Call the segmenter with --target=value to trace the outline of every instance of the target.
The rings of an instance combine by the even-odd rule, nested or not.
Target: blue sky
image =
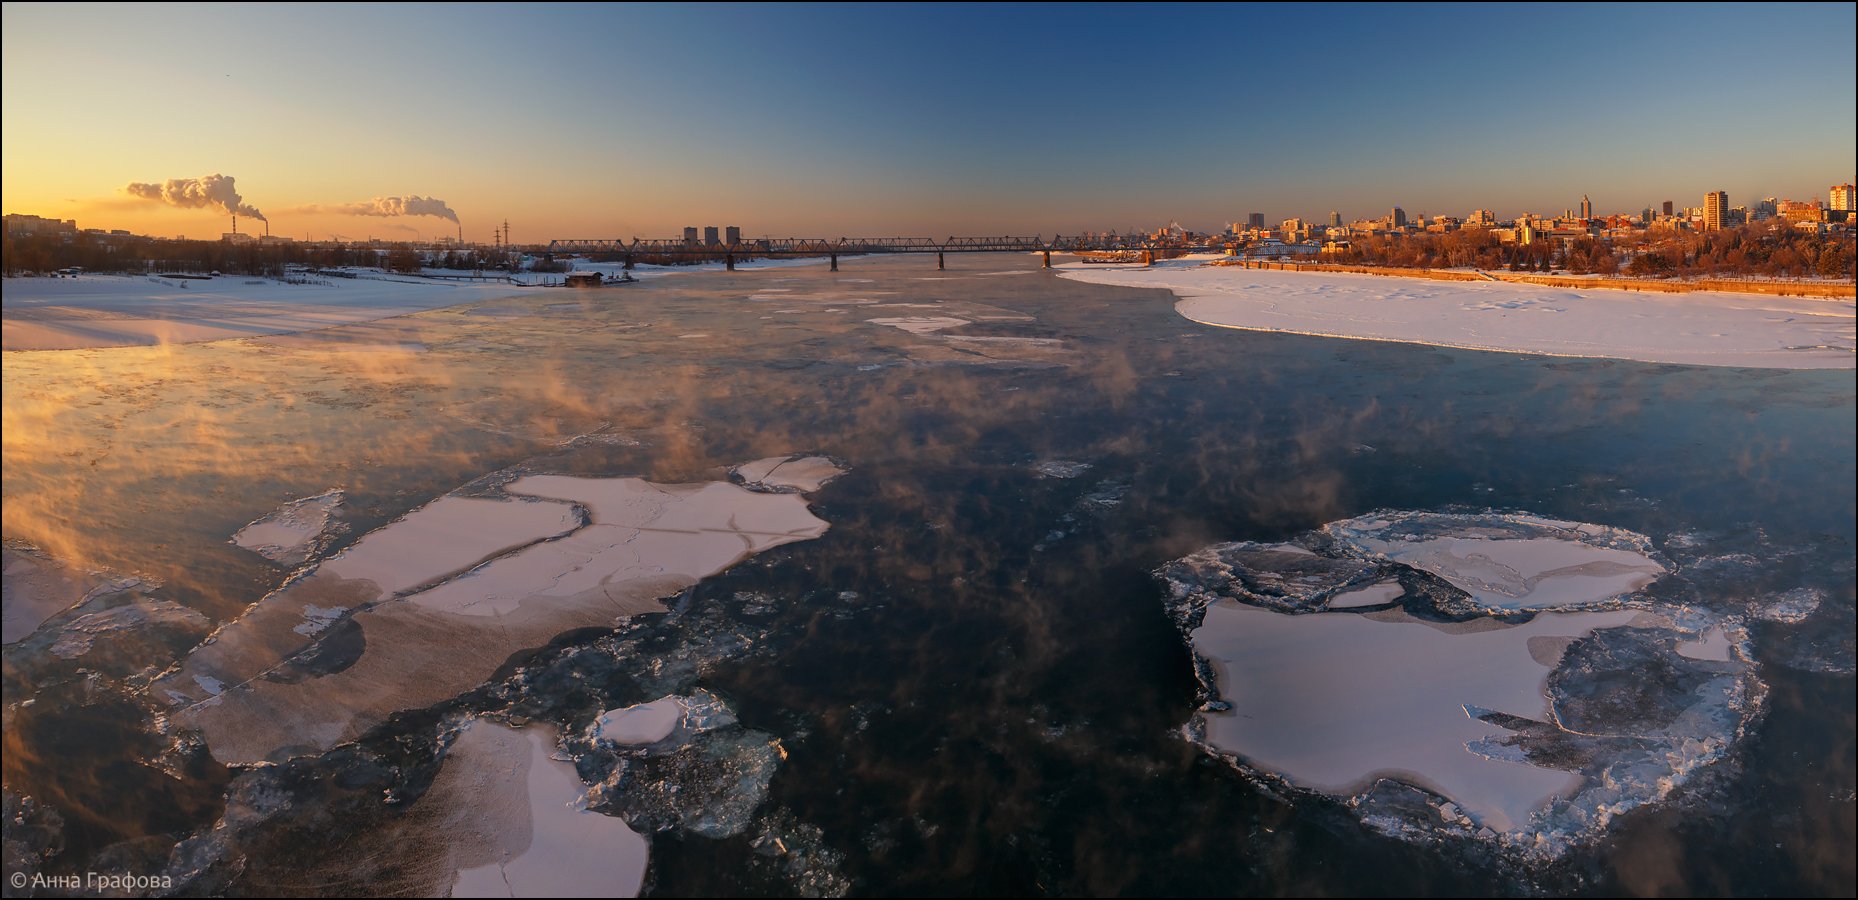
[[[1854,5],[1174,6],[660,6],[548,5],[86,6],[7,3],[5,10],[5,211],[59,215],[115,227],[216,234],[217,220],[202,212],[123,203],[124,183],[227,173],[282,233],[400,229],[439,235],[453,226],[431,219],[348,222],[301,209],[396,195],[439,196],[460,212],[471,239],[508,217],[520,241],[572,236],[662,236],[685,224],[740,224],[748,234],[1067,232],[1181,223],[1207,228],[1258,210],[1269,218],[1380,215],[1396,203],[1413,213],[1559,211],[1589,194],[1600,211],[1632,211],[1663,199],[1699,206],[1704,191],[1723,188],[1737,205],[1759,196],[1819,197],[1855,170]]]

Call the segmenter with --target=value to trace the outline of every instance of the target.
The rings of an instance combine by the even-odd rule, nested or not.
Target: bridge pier
[[[1052,268],[1051,257],[1051,250],[1045,250],[1043,254],[1043,268],[1048,269]]]
[[[623,270],[632,270],[634,267],[634,256],[635,255],[628,253],[623,256]]]
[[[838,253],[830,253],[830,271],[834,272],[838,271]]]
[[[733,253],[726,253],[725,257],[726,271],[735,271],[736,265]]]
[[[938,271],[945,270],[945,255],[943,251],[938,251]]]
[[[1151,249],[1145,249],[1143,252],[1143,264],[1146,266],[1151,266],[1155,263],[1154,251]]]

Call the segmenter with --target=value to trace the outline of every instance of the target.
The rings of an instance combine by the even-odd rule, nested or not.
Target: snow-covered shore
[[[1710,292],[1672,294],[1568,289],[1498,282],[1449,282],[1337,273],[1316,273],[1203,266],[1204,258],[1191,257],[1146,267],[1075,263],[1059,267],[1062,276],[1092,283],[1169,289],[1180,298],[1175,309],[1186,318],[1213,326],[1357,339],[1416,343],[1470,349],[1681,364],[1790,369],[1854,367],[1855,304],[1851,301]]]
[[[333,279],[327,284],[289,284],[276,280],[225,276],[202,281],[130,276],[86,275],[74,278],[6,278],[0,318],[0,350],[52,350],[138,346],[218,340],[306,331],[357,323],[504,296],[523,289],[502,283],[429,283],[367,279]]]

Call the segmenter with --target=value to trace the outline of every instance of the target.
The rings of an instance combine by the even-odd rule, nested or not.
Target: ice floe
[[[794,455],[785,457],[772,457],[743,464],[734,468],[731,473],[752,490],[762,489],[778,492],[810,492],[818,489],[831,480],[845,473],[845,468],[827,457]]]
[[[25,638],[46,621],[66,610],[111,594],[142,593],[155,585],[142,577],[101,570],[91,571],[75,567],[22,542],[8,541],[0,553],[0,643],[13,644]]]
[[[242,528],[231,540],[234,544],[285,566],[299,566],[320,549],[320,544],[333,534],[340,523],[333,522],[332,517],[343,502],[344,492],[338,488],[323,493],[293,501]]]
[[[1066,460],[1046,460],[1036,463],[1033,467],[1041,476],[1060,479],[1067,479],[1077,477],[1092,468],[1090,463]]]
[[[199,637],[209,630],[208,618],[198,612],[170,601],[137,597],[127,604],[80,616],[63,627],[48,651],[54,656],[69,660],[90,656],[97,649],[107,646],[115,657],[149,657],[157,654],[132,652],[128,646],[145,641],[159,641],[172,636]]]
[[[945,329],[963,326],[970,324],[968,320],[947,316],[914,316],[910,317],[885,317],[866,319],[869,323],[891,327],[921,335],[935,333]]]
[[[1427,513],[1392,513],[1332,523],[1323,530],[1351,555],[1397,563],[1437,575],[1487,608],[1510,611],[1584,605],[1633,593],[1667,573],[1666,566],[1653,557],[1649,539],[1624,530],[1525,515],[1469,516]]]
[[[619,818],[587,811],[585,804],[587,790],[571,761],[557,758],[553,730],[538,725],[518,730],[488,720],[471,723],[455,740],[425,802],[435,803],[454,817],[449,832],[461,838],[451,851],[458,866],[448,894],[453,897],[515,897],[638,896],[647,868],[649,843]]]
[[[1520,514],[1384,512],[1325,526],[1288,544],[1220,544],[1161,567],[1156,574],[1169,585],[1169,609],[1193,651],[1206,700],[1185,731],[1210,751],[1285,785],[1343,798],[1369,825],[1409,838],[1428,838],[1447,832],[1486,837],[1533,855],[1554,856],[1600,832],[1619,814],[1662,799],[1699,769],[1726,756],[1759,710],[1765,687],[1756,679],[1739,619],[1695,608],[1660,606],[1640,590],[1668,570],[1643,536],[1619,529]]]
[[[1357,608],[1387,604],[1405,595],[1405,589],[1395,580],[1389,580],[1343,591],[1332,596],[1326,606],[1331,609]]]
[[[503,484],[499,497],[446,496],[375,532],[275,592],[201,646],[155,692],[180,706],[173,720],[202,732],[214,756],[224,762],[254,762],[321,751],[355,738],[397,711],[427,707],[486,681],[509,656],[576,628],[612,627],[632,616],[663,611],[659,601],[756,553],[823,534],[827,527],[793,488],[821,484],[842,470],[821,458],[806,458],[785,492],[759,491],[731,483],[657,484],[638,479],[531,474]],[[222,693],[203,690],[198,675],[226,685]]]
[[[626,745],[648,745],[664,740],[677,728],[686,711],[683,701],[672,695],[658,700],[605,711],[596,720],[593,733],[596,738]]]

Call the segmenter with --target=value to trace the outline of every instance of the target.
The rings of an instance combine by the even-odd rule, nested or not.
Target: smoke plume
[[[443,200],[414,195],[406,197],[379,197],[369,200],[323,208],[319,210],[349,215],[383,217],[414,216],[432,216],[458,223],[460,218]]]
[[[131,183],[123,189],[129,196],[185,209],[205,208],[218,210],[227,214],[265,220],[264,214],[254,207],[243,203],[235,185],[235,177],[212,174],[200,178],[170,179],[161,184],[145,183]]]

